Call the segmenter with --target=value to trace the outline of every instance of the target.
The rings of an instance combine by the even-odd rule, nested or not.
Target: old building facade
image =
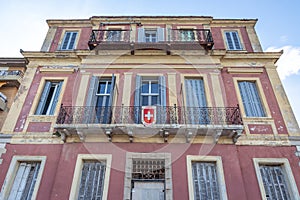
[[[0,135],[3,150],[0,174],[1,199],[20,199],[24,197],[35,199],[168,199],[299,199],[300,176],[298,155],[300,131],[277,73],[275,63],[283,52],[263,52],[255,30],[256,19],[215,19],[211,17],[197,16],[95,16],[88,19],[76,20],[47,20],[49,29],[40,51],[26,51],[22,53],[27,62],[27,70],[16,98],[8,113]]]

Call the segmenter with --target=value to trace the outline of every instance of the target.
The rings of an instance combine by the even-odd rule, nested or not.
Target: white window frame
[[[78,154],[75,167],[72,184],[70,194],[69,200],[78,199],[78,196],[81,179],[81,173],[84,162],[84,161],[93,160],[105,161],[106,163],[106,168],[104,181],[103,190],[102,200],[107,200],[108,194],[109,183],[110,175],[111,168],[112,156],[111,154]]]
[[[145,42],[148,43],[154,43],[158,42],[157,30],[149,29],[145,29],[145,37],[144,35],[145,39]],[[148,34],[149,36],[146,35]],[[146,40],[148,39],[149,41]]]
[[[256,174],[260,190],[261,194],[262,200],[267,200],[264,186],[262,176],[260,172],[260,165],[276,165],[276,166],[280,165],[282,168],[286,176],[285,176],[289,194],[292,200],[293,199],[300,199],[298,189],[293,175],[292,170],[289,163],[288,159],[284,158],[253,158],[253,161]]]
[[[35,111],[35,115],[45,115],[49,116],[50,115],[54,115],[58,104],[59,102],[60,96],[61,96],[64,83],[64,81],[62,80],[46,80],[45,82],[38,101],[37,104]],[[50,89],[54,83],[55,84],[55,88],[53,93],[49,104],[47,108],[47,110],[45,114],[42,114],[42,112],[45,108],[46,105],[44,104],[42,107],[42,108],[41,112],[38,112],[38,108],[40,104],[40,101],[42,97],[42,93],[44,92],[46,85],[49,81],[50,85]],[[48,99],[49,95],[49,91],[47,95],[47,96],[45,99],[45,100]],[[57,90],[60,85],[60,87],[58,92]],[[55,100],[55,97],[56,95],[57,99]],[[52,113],[51,111],[52,109]],[[55,105],[54,103],[55,102]]]
[[[220,156],[201,156],[187,155],[186,159],[187,163],[188,186],[189,192],[189,198],[190,200],[194,200],[194,186],[193,181],[192,166],[192,162],[212,162],[216,164],[217,176],[219,187],[220,200],[227,200],[227,194],[225,180],[224,176],[222,160]]]
[[[227,48],[229,50],[237,51],[242,50],[244,50],[243,45],[241,41],[241,39],[240,34],[238,30],[226,30],[222,33],[224,34],[224,38],[226,42]],[[240,48],[237,48],[235,44],[235,41],[233,37],[233,33],[236,33],[237,39],[238,44],[239,42]],[[230,34],[230,38],[233,45],[233,48],[230,48],[229,42],[227,37],[226,33],[229,33]]]
[[[60,50],[68,51],[69,50],[73,50],[75,49],[77,45],[77,41],[79,36],[79,32],[78,31],[66,30],[64,33],[62,41],[60,46]],[[68,40],[66,48],[63,48],[66,38],[68,33],[70,33],[70,36]],[[76,35],[74,41],[73,46],[70,46],[72,38],[75,33]]]
[[[141,94],[141,106],[142,104],[143,97],[148,97],[148,105],[143,105],[145,106],[152,105],[152,97],[156,96],[157,98],[157,104],[154,105],[160,105],[160,101],[159,97],[160,99],[159,88],[159,82],[158,77],[142,77]],[[157,93],[152,93],[152,83],[157,83],[158,87],[157,89]],[[148,93],[143,93],[142,91],[142,87],[144,83],[146,83],[148,87]]]
[[[0,199],[6,199],[9,197],[10,193],[11,190],[14,183],[14,179],[18,170],[20,162],[40,162],[40,167],[32,195],[31,199],[36,199],[37,195],[44,169],[46,161],[46,156],[13,156],[7,173],[1,190]]]

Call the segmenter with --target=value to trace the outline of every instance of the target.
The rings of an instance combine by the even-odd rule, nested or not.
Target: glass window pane
[[[151,93],[158,93],[158,83],[156,82],[152,82],[151,85]]]
[[[148,96],[142,96],[142,106],[146,106],[149,105],[148,98]]]
[[[142,85],[142,93],[149,93],[149,85],[148,80],[147,82],[143,82]]]
[[[152,96],[151,105],[157,105],[158,103],[158,96]]]
[[[105,92],[106,82],[101,82],[99,83],[98,92],[96,93],[101,94],[105,94]]]

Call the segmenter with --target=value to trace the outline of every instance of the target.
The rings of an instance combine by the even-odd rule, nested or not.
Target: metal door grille
[[[165,161],[163,160],[153,160],[135,159],[133,160],[132,179],[136,179],[141,180],[139,179],[158,180],[164,180],[165,178]]]

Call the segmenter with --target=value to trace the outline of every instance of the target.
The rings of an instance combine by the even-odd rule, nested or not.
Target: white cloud
[[[300,47],[286,46],[284,46],[279,48],[275,47],[270,47],[265,50],[268,52],[277,52],[283,50],[284,52],[276,64],[278,66],[277,69],[278,72],[280,77],[282,80],[289,76],[293,74],[298,74],[300,70]]]

